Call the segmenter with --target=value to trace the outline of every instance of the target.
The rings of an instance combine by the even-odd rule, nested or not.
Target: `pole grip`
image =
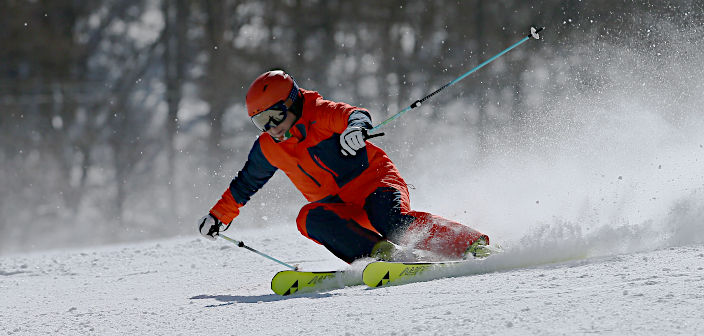
[[[386,134],[383,132],[373,134],[369,134],[367,129],[363,129],[362,131],[364,138],[364,140],[367,140],[372,138],[384,136]]]

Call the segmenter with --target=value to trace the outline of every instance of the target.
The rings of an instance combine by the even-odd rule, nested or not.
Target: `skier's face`
[[[291,111],[286,111],[287,115],[284,121],[275,127],[269,128],[266,132],[270,134],[274,138],[280,141],[285,140],[284,136],[287,131],[291,128],[296,119],[295,115]]]

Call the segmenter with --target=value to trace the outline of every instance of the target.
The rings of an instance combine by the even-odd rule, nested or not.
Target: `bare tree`
[[[166,179],[168,186],[168,207],[176,213],[180,208],[177,203],[177,172],[175,139],[178,133],[179,124],[178,119],[179,106],[182,99],[182,85],[185,79],[185,66],[187,51],[186,31],[188,22],[188,2],[183,0],[170,1],[166,0],[162,2],[164,18],[163,58],[164,80],[166,87],[165,97],[168,109],[167,113],[165,131],[166,163]]]
[[[207,70],[203,86],[204,96],[209,105],[208,121],[210,126],[210,131],[208,139],[208,156],[209,172],[215,172],[219,171],[225,158],[226,150],[223,143],[224,136],[223,131],[224,116],[230,101],[230,96],[228,90],[231,79],[228,75],[229,71],[228,61],[230,47],[225,41],[228,17],[226,7],[226,0],[209,0],[202,2],[207,16],[206,29],[206,49],[208,57]]]

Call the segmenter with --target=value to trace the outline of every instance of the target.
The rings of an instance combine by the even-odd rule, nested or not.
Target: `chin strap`
[[[291,129],[287,130],[281,138],[276,138],[272,137],[273,140],[278,143],[281,142],[285,141],[292,137],[292,132],[291,134],[290,130]]]

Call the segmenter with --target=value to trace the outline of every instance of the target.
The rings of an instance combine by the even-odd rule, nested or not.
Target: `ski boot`
[[[400,250],[396,245],[389,241],[384,239],[385,240],[381,240],[374,245],[371,252],[370,257],[376,259],[384,261],[394,261],[394,255]]]
[[[465,252],[463,259],[469,259],[470,256],[474,258],[486,258],[492,253],[492,249],[487,245],[487,241],[484,237],[480,237],[480,238],[470,245]]]

